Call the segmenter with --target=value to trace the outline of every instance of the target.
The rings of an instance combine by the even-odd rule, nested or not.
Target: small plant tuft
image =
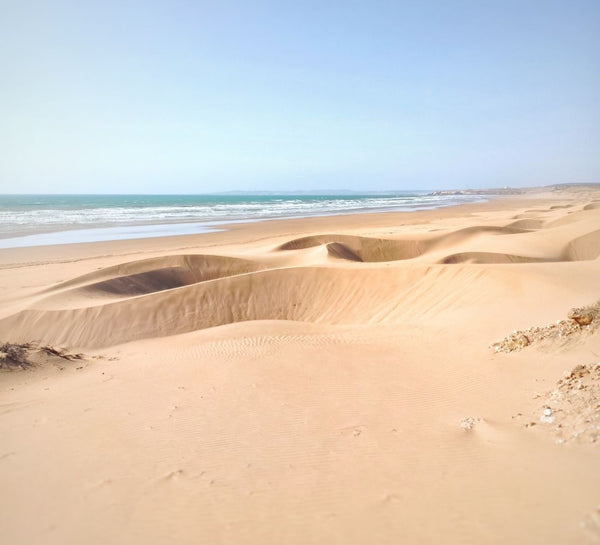
[[[32,365],[28,358],[28,351],[31,345],[27,344],[10,343],[6,342],[0,345],[0,368],[11,369],[19,368],[24,369]]]

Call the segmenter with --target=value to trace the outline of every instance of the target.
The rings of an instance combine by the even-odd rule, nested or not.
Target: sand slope
[[[93,248],[73,248],[57,263],[23,263],[0,271],[4,284],[0,340],[48,344],[87,353],[85,361],[49,361],[25,372],[1,372],[0,526],[7,543],[462,543],[594,543],[600,541],[600,456],[591,427],[578,435],[578,414],[594,422],[600,343],[598,333],[582,331],[566,339],[554,338],[509,354],[493,352],[489,344],[514,331],[563,319],[569,309],[600,299],[600,208],[597,194],[591,189],[438,211],[253,225],[227,234],[200,235],[191,241],[156,240],[141,256],[138,249],[93,255]],[[559,415],[568,407],[569,442],[556,442],[565,432],[539,420],[548,405]],[[556,382],[578,365],[587,366],[581,396],[576,375],[562,391]],[[468,417],[473,429],[460,427]]]
[[[433,265],[554,263],[553,268],[571,269],[575,279],[583,274],[586,283],[596,267],[568,267],[569,262],[594,261],[600,256],[600,215],[586,204],[581,210],[553,221],[553,228],[536,223],[528,229],[517,229],[512,222],[507,226],[472,226],[411,240],[328,234],[296,238],[274,248],[279,258],[268,265],[259,253],[255,259],[197,254],[168,256],[123,263],[74,278],[45,290],[28,308],[0,321],[0,332],[10,332],[10,339],[80,347],[103,347],[138,339],[175,334],[242,321],[276,319],[329,323],[361,324],[405,319],[405,300],[411,299],[410,313],[421,314],[433,304],[438,314],[456,307],[456,293],[460,294],[460,304],[469,305],[472,299],[490,294],[495,298],[510,300],[514,271],[499,274],[494,268],[462,268],[457,272]],[[531,276],[546,276],[547,268],[531,268],[518,270],[523,283]],[[374,268],[368,263],[386,263],[385,267]]]

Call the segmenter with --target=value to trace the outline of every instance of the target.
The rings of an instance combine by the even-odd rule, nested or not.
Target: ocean
[[[164,195],[0,195],[0,248],[113,240],[202,233],[217,230],[226,223],[340,214],[428,209],[482,200],[483,196],[469,195],[432,195],[422,191],[407,191],[398,193],[297,195],[287,194]]]

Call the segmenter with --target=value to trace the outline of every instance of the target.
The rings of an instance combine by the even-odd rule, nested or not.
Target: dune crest
[[[597,210],[581,210],[569,216],[570,207],[553,207],[535,211],[548,219],[521,219],[504,225],[480,223],[421,234],[417,237],[385,237],[348,234],[317,234],[289,239],[270,252],[233,256],[196,253],[167,255],[115,264],[61,282],[39,292],[25,307],[0,321],[0,331],[9,331],[14,341],[33,341],[77,347],[102,347],[152,337],[174,335],[239,322],[257,320],[286,320],[333,324],[401,323],[411,311],[415,317],[429,315],[433,308],[440,316],[452,312],[460,305],[470,306],[473,300],[472,289],[488,286],[489,291],[510,293],[510,283],[503,279],[499,285],[495,266],[518,267],[597,260],[600,253],[600,230],[594,229]],[[454,282],[454,287],[448,292],[447,281]],[[450,276],[445,267],[456,268]]]

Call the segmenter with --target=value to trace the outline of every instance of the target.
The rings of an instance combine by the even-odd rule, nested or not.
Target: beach
[[[600,309],[600,189],[599,185],[548,188],[437,209],[285,219],[219,225],[221,231],[175,236],[0,249],[0,341],[26,346],[24,365],[6,364],[0,371],[0,526],[5,544],[197,543],[374,544],[400,543],[499,544],[600,543]]]

